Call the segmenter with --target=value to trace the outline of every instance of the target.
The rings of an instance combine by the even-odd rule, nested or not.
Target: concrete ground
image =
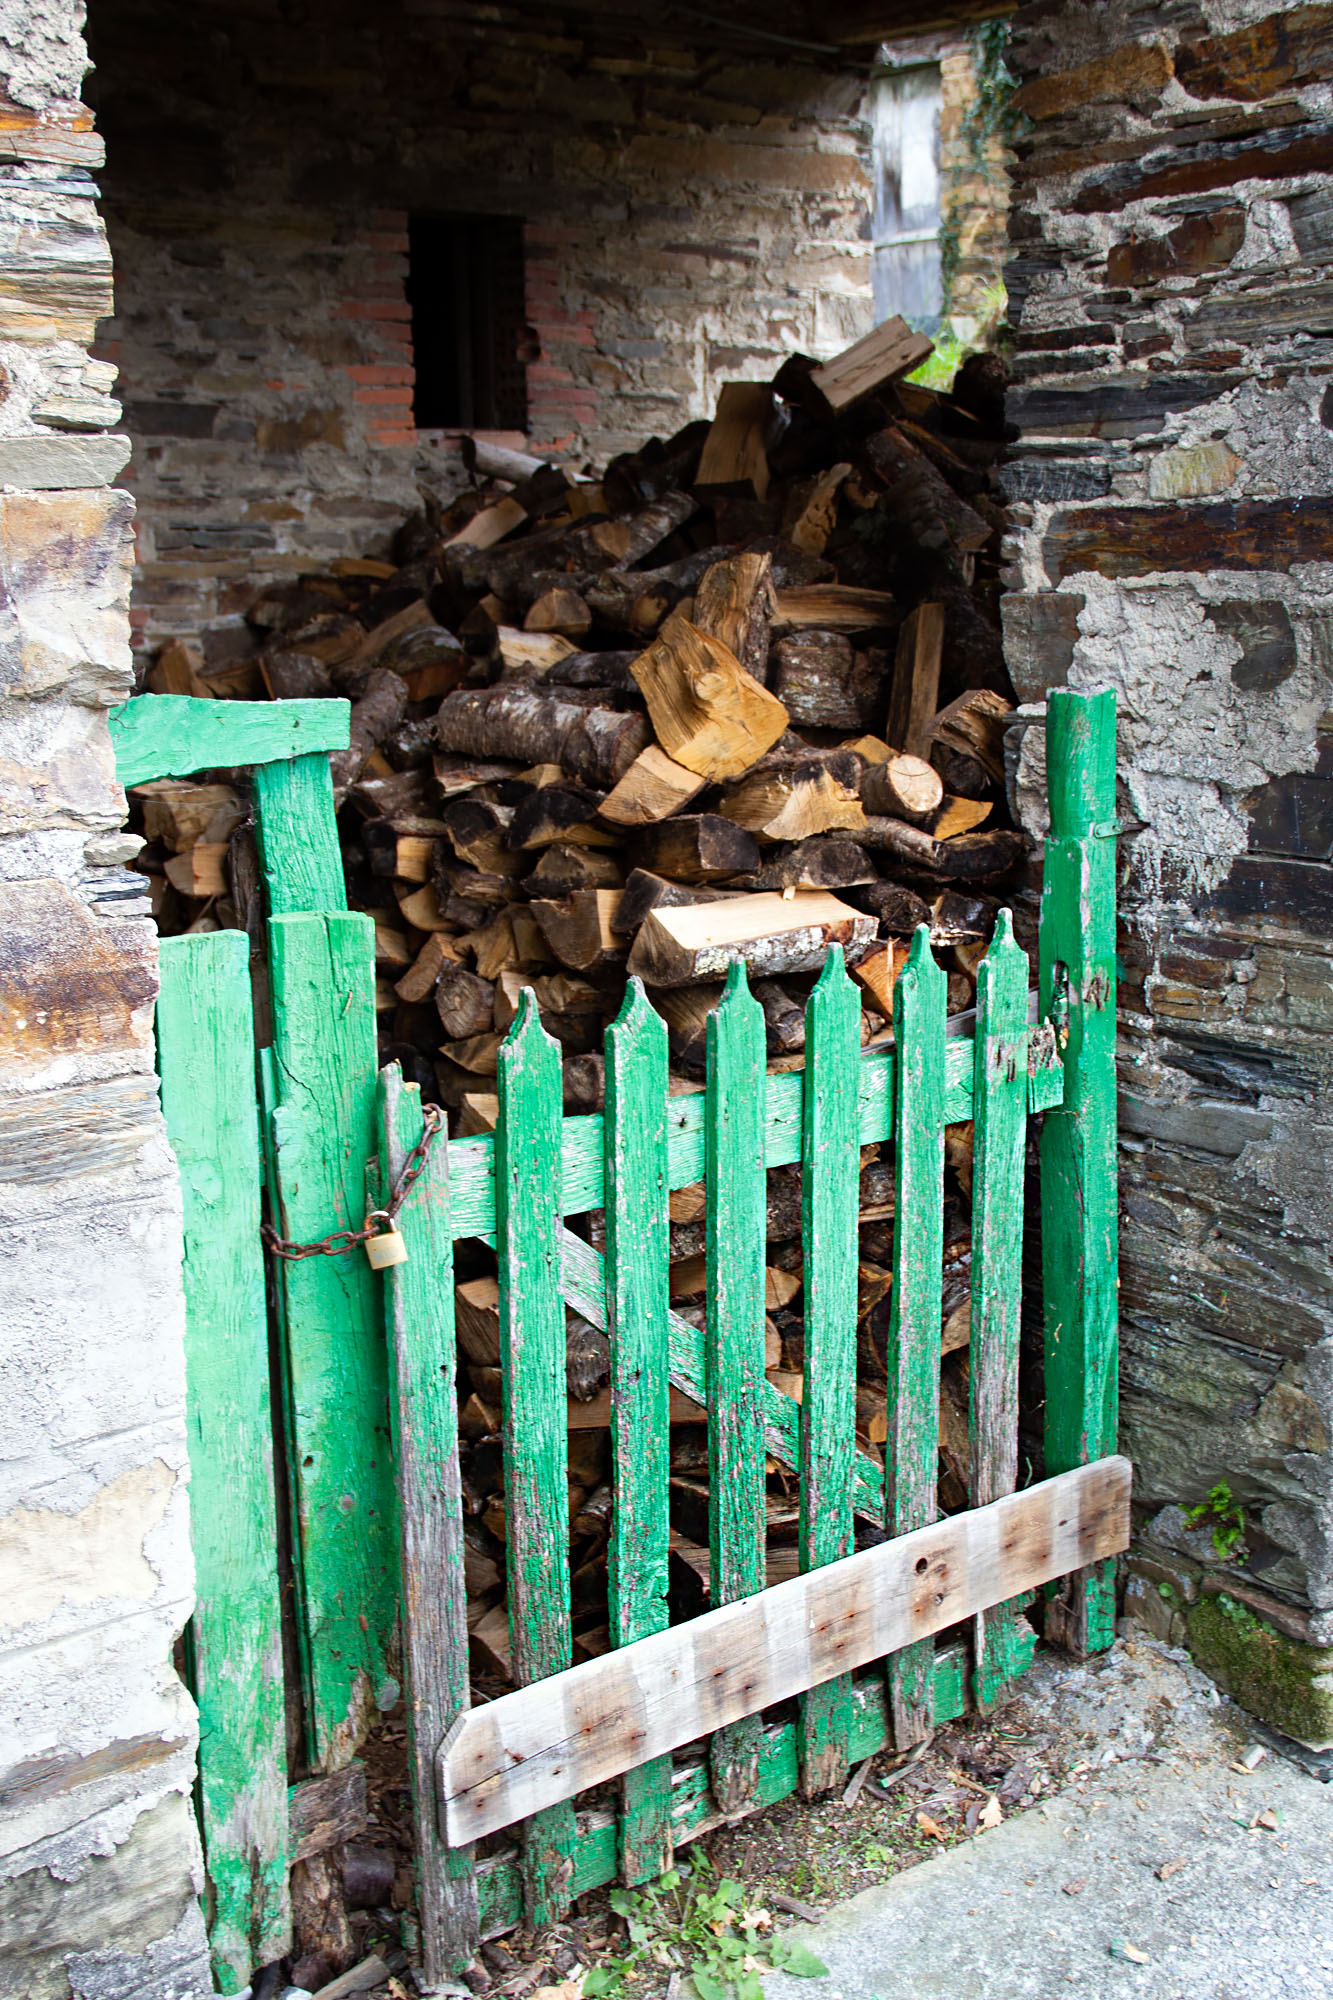
[[[1042,1662],[1028,1682],[1023,1700],[1048,1726],[1054,1718],[1097,1746],[1066,1790],[837,1907],[817,1925],[797,1932],[830,1969],[827,1979],[766,1978],[764,2000],[1055,2000],[1073,1990],[1088,2000],[1132,1994],[1138,2000],[1326,2000],[1333,1996],[1333,1788],[1330,1759],[1292,1759],[1228,1702],[1183,1658],[1147,1640],[1135,1640],[1090,1668]]]

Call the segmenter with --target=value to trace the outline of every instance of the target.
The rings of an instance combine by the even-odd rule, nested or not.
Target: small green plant
[[[1228,1484],[1223,1480],[1214,1485],[1201,1502],[1185,1511],[1184,1520],[1192,1527],[1209,1524],[1215,1552],[1224,1562],[1235,1558],[1243,1561],[1247,1553],[1244,1540],[1246,1524],[1244,1509],[1235,1499]]]
[[[664,1873],[657,1881],[639,1890],[617,1889],[610,1894],[610,1906],[625,1922],[629,1947],[614,1964],[592,1967],[583,1983],[584,2000],[619,2000],[627,1983],[651,1968],[687,1972],[698,2000],[762,2000],[761,1974],[778,1968],[799,1977],[822,1977],[828,1969],[796,1936],[774,1932],[767,1911],[748,1907],[742,1885],[729,1878],[717,1878],[704,1857]]]
[[[892,1868],[898,1859],[893,1848],[877,1843],[872,1843],[867,1846],[864,1856],[864,1865],[870,1868],[885,1869]]]

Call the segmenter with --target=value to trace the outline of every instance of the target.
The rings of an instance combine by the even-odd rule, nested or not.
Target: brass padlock
[[[390,1223],[388,1227],[371,1234],[365,1239],[364,1246],[371,1269],[378,1271],[405,1263],[408,1259],[408,1250],[402,1234]],[[374,1216],[367,1218],[367,1227],[379,1219]]]

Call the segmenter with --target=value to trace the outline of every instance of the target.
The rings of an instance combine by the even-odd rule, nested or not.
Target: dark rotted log
[[[579,785],[555,784],[533,789],[514,809],[509,835],[513,848],[520,850],[536,849],[567,836],[571,829],[587,824],[596,812],[602,795]]]
[[[919,924],[931,922],[930,906],[912,890],[891,881],[879,881],[868,885],[847,888],[846,899],[855,906],[879,917],[882,934],[909,937]]]
[[[680,907],[688,904],[717,900],[734,892],[710,888],[705,885],[672,881],[642,867],[635,867],[629,874],[612,923],[613,929],[621,934],[635,931],[652,909],[659,907]]]

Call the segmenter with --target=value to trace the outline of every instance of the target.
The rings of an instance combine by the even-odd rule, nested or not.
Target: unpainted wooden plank
[[[1116,707],[1113,689],[1086,694],[1053,689],[1047,715],[1047,764],[1052,830],[1046,843],[1040,930],[1040,999],[1043,1016],[1054,1019],[1064,1044],[1065,1091],[1062,1105],[1046,1114],[1041,1141],[1041,1196],[1045,1347],[1045,1450],[1047,1467],[1058,1472],[1095,1458],[1115,1444],[1118,1415],[1118,1257],[1115,1068],[1115,791]],[[1047,1634],[1081,1653],[1102,1650],[1114,1641],[1114,1577],[1108,1564],[1086,1578],[1073,1580],[1048,1606]]]
[[[845,1557],[853,1548],[854,1502],[858,1215],[860,1159],[856,1084],[860,1061],[860,1000],[837,946],[833,948],[806,1007],[806,1088],[803,1094],[804,1381],[800,1417],[800,1480],[799,1554],[803,1572]],[[846,1780],[850,1728],[851,1675],[843,1674],[804,1695],[800,1715],[801,1790],[809,1798]]]
[[[108,712],[118,782],[126,788],[160,778],[187,776],[200,770],[261,764],[347,748],[350,738],[350,701],[327,699],[245,702],[150,694],[134,697]]]
[[[768,1589],[752,1601],[732,1603],[462,1716],[440,1749],[440,1780],[448,1837],[459,1842],[480,1837],[616,1776],[629,1764],[730,1726],[759,1706],[792,1698],[814,1683],[919,1642],[983,1608],[1128,1545],[1131,1469],[1127,1459],[1112,1457],[862,1551]]]
[[[343,910],[347,907],[344,869],[337,834],[333,791],[327,755],[313,754],[255,767],[252,780],[257,842],[271,916],[303,911]]]
[[[304,1780],[288,1788],[288,1818],[290,1862],[294,1863],[364,1836],[368,1825],[365,1765],[356,1760],[338,1771]]]
[[[260,1174],[248,941],[239,931],[162,939],[156,1025],[163,1116],[180,1171],[184,1226],[185,1353],[196,1599],[188,1646],[201,1729],[199,1802],[210,1902],[210,1953],[219,1984],[234,1989],[289,1948],[288,1837],[283,1675],[264,1269],[260,1233]]]
[[[567,1670],[572,1654],[565,1407],[565,1315],[561,1287],[560,1206],[561,1057],[559,1047],[541,1025],[534,993],[528,988],[498,1059],[499,1122],[496,1133],[497,1224],[510,1643],[516,1681],[523,1686]],[[571,1807],[558,1803],[535,1815],[522,1831],[522,1864],[526,1913],[535,1928],[551,1923],[568,1907],[573,1869],[574,1823]]]
[[[983,1506],[1014,1490],[1018,1476],[1018,1381],[1028,1081],[1027,958],[1013,939],[1011,912],[1000,911],[991,945],[978,970],[975,1044],[969,1428],[969,1496],[972,1506]],[[978,1615],[974,1628],[975,1697],[978,1708],[988,1708],[1004,1685],[1003,1672],[1010,1650],[1001,1632],[1019,1614],[1008,1603]]]
[[[386,1296],[392,1421],[400,1520],[403,1648],[415,1834],[415,1854],[424,1969],[429,1984],[458,1973],[472,1960],[479,1937],[475,1875],[471,1850],[447,1848],[439,1831],[433,1758],[444,1733],[471,1703],[461,1484],[458,1444],[452,1233],[450,1229],[447,1142],[442,1131],[397,1214],[408,1260],[386,1272]],[[386,1185],[395,1186],[426,1130],[419,1087],[405,1084],[397,1064],[381,1072],[381,1164]]]
[[[309,1671],[312,1762],[328,1770],[348,1761],[375,1714],[376,1693],[385,1685],[397,1618],[397,1536],[380,1282],[359,1250],[278,1262],[285,1326],[293,1484],[302,1587],[298,1604]],[[360,913],[278,915],[270,923],[274,1035],[272,1132],[277,1224],[286,1239],[307,1244],[364,1223],[366,1162],[376,1150],[377,1059],[374,996],[373,924]]]
[[[606,1033],[606,1228],[605,1291],[611,1363],[611,1432],[614,1490],[608,1562],[608,1598],[611,1644],[622,1648],[668,1626],[669,1476],[669,1236],[666,1127],[668,1052],[665,1025],[649,1004],[640,980],[632,979],[620,1015]],[[620,1823],[621,1878],[631,1885],[650,1879],[672,1865],[671,1766],[669,1757],[636,1766],[623,1777]]]
[[[763,1010],[749,989],[742,964],[730,967],[721,1003],[708,1019],[705,1106],[706,1257],[707,1263],[705,1346],[709,1422],[711,1602],[722,1606],[766,1588],[765,1444],[764,1439],[766,1207],[763,1100],[766,1052]],[[759,1721],[755,1714],[742,1714],[715,1736],[709,1753],[713,1788],[720,1810],[728,1816],[744,1808],[757,1780]]]
[[[885,1463],[886,1529],[896,1537],[936,1519],[942,1283],[946,977],[931,952],[928,927],[921,925],[915,933],[908,960],[895,985],[895,1204]],[[888,1662],[888,1686],[895,1741],[901,1749],[927,1737],[932,1729],[933,1658],[930,1647],[918,1643]]]

